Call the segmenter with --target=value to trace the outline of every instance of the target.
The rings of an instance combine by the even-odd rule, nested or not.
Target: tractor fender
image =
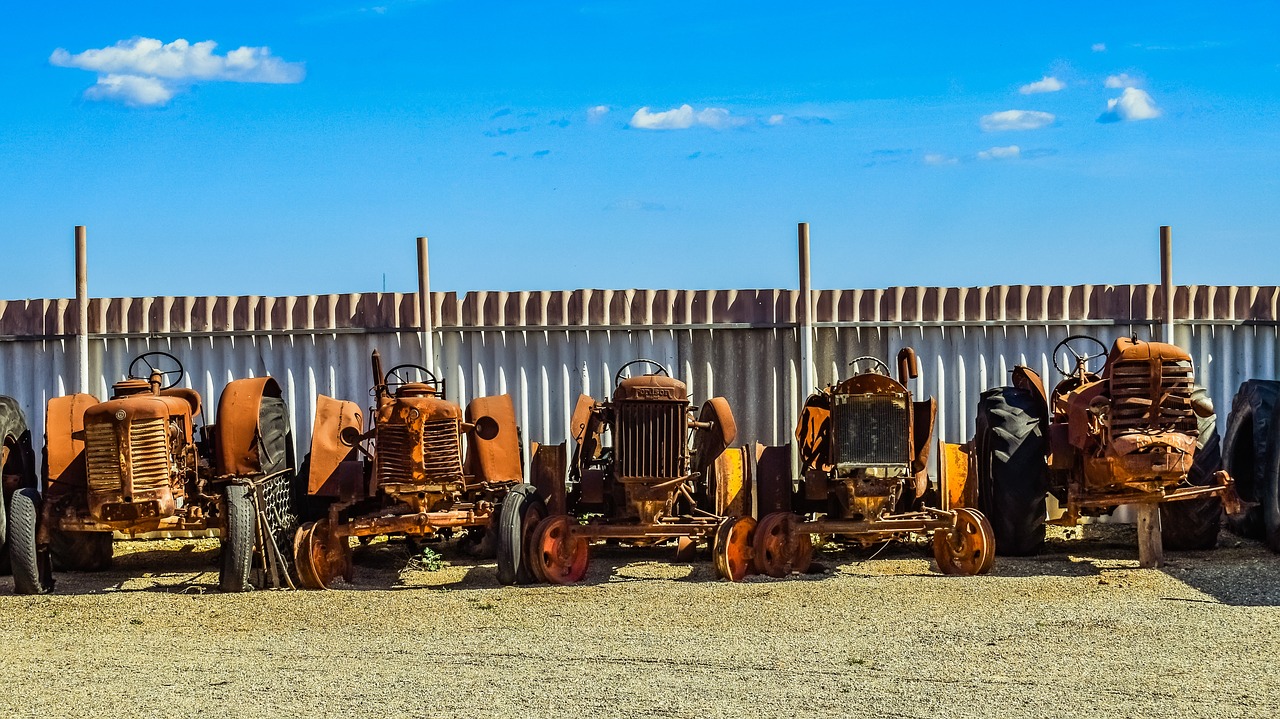
[[[217,466],[219,475],[248,476],[262,473],[263,458],[259,457],[260,415],[261,402],[264,396],[280,398],[282,393],[278,384],[271,376],[231,381],[224,389],[219,401],[217,417]],[[192,411],[198,411],[198,400]]]
[[[509,394],[476,398],[468,404],[465,411],[465,421],[474,426],[468,437],[467,467],[480,480],[491,483],[521,482],[523,478],[519,434],[513,401]]]
[[[359,435],[363,425],[362,416],[359,406],[353,402],[337,400],[324,395],[318,395],[310,447],[308,493],[312,495],[318,494],[331,477],[336,473],[342,463],[354,450],[354,445],[344,440],[344,436],[352,434]]]

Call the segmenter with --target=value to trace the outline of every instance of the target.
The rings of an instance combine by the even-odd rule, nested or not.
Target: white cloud
[[[1029,130],[1044,127],[1054,122],[1055,116],[1047,112],[1024,110],[1008,110],[985,115],[980,120],[980,125],[983,130],[988,132],[997,131]]]
[[[924,155],[924,163],[931,165],[949,165],[959,163],[957,158],[941,154],[931,154],[933,153]]]
[[[766,123],[771,126],[775,126],[780,125],[786,120],[785,115],[781,114],[773,114],[767,118]]]
[[[1060,91],[1067,86],[1055,77],[1045,75],[1041,80],[1024,85],[1019,88],[1019,92],[1024,95],[1028,94],[1045,93]]]
[[[1000,147],[993,147],[985,151],[981,151],[977,153],[977,157],[984,160],[1001,159],[1009,159],[1018,158],[1021,153],[1019,146],[1015,145]]]
[[[84,97],[93,100],[116,100],[131,106],[144,106],[163,105],[173,97],[173,91],[157,78],[132,75],[109,74],[98,78],[98,83],[85,90]]]
[[[684,104],[679,107],[667,111],[651,112],[648,105],[637,110],[630,121],[630,126],[637,129],[662,130],[687,129],[697,125],[718,129],[724,129],[741,126],[750,121],[744,118],[732,116],[728,110],[721,108],[706,108],[697,112],[688,104]]]
[[[137,105],[158,105],[166,103],[175,93],[196,82],[209,81],[286,84],[302,82],[306,70],[302,63],[288,62],[272,55],[269,48],[242,46],[223,55],[216,54],[217,43],[213,41],[190,43],[182,38],[167,44],[157,39],[136,37],[102,49],[91,49],[74,55],[62,48],[56,49],[48,60],[55,66],[88,70],[99,73],[98,83],[85,92],[88,99],[111,99]]]
[[[1144,91],[1133,87],[1126,87],[1120,97],[1108,100],[1107,110],[1098,118],[1098,122],[1138,121],[1154,119],[1161,116],[1161,112],[1150,95]]]
[[[641,129],[661,130],[666,129],[685,129],[693,126],[694,114],[693,108],[687,103],[678,108],[666,111],[656,112],[650,112],[648,105],[636,111],[630,122],[631,127]]]
[[[598,105],[587,109],[587,114],[588,120],[593,122],[598,121],[611,111],[611,107],[604,105]]]
[[[1104,52],[1108,49],[1105,43],[1094,43],[1091,47],[1092,52]]]
[[[1125,73],[1108,76],[1104,83],[1105,87],[1115,89],[1136,87],[1140,84],[1138,80]]]

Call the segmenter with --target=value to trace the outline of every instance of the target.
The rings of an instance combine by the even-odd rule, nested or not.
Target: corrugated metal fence
[[[617,367],[640,356],[658,360],[687,382],[696,402],[718,393],[730,399],[742,442],[788,442],[796,410],[809,388],[801,388],[796,321],[799,292],[786,290],[650,291],[580,290],[569,292],[432,293],[436,365],[447,379],[449,398],[463,402],[489,393],[512,393],[525,438],[556,443],[566,438],[569,415],[578,393],[607,396]],[[138,353],[159,349],[180,357],[189,375],[183,383],[205,396],[205,422],[213,422],[221,388],[231,379],[271,374],[285,387],[300,453],[306,453],[317,393],[366,403],[372,380],[368,355],[379,348],[385,365],[422,362],[416,295],[382,293],[293,297],[178,297],[91,300],[91,390],[102,398]],[[1029,364],[1048,379],[1056,376],[1049,358],[1055,343],[1071,334],[1092,334],[1106,343],[1121,335],[1153,336],[1162,303],[1159,285],[1063,287],[905,288],[816,292],[816,378],[823,384],[841,378],[850,359],[869,354],[890,361],[902,345],[916,348],[922,369],[914,391],[939,398],[938,436],[962,442],[972,434],[976,401],[981,390],[1004,383],[1014,364]],[[1187,287],[1176,289],[1177,342],[1192,351],[1199,377],[1223,411],[1244,378],[1277,378],[1277,287]],[[40,442],[46,400],[75,390],[74,302],[69,300],[0,301],[0,392],[19,399]]]

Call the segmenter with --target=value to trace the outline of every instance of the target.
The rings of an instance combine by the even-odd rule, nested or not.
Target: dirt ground
[[[116,542],[116,568],[104,574],[59,574],[56,594],[34,598],[0,594],[0,716],[262,717],[319,716],[561,717],[770,717],[1276,717],[1280,710],[1280,555],[1224,532],[1218,552],[1170,554],[1163,570],[1138,570],[1132,526],[1096,526],[1055,535],[1045,555],[1028,559],[1000,559],[989,577],[961,578],[937,575],[923,546],[891,547],[877,554],[829,547],[818,554],[828,572],[783,580],[755,578],[737,585],[714,580],[710,562],[673,563],[671,549],[594,548],[592,570],[585,584],[572,587],[499,587],[493,563],[468,561],[441,545],[447,566],[428,572],[399,542],[375,544],[357,551],[356,583],[326,592],[263,591],[228,596],[216,592],[215,540]]]

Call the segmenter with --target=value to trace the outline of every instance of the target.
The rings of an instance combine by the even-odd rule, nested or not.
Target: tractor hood
[[[613,398],[614,402],[627,400],[636,401],[673,401],[688,402],[687,386],[682,382],[667,376],[657,375],[644,375],[623,380],[614,391]]]

